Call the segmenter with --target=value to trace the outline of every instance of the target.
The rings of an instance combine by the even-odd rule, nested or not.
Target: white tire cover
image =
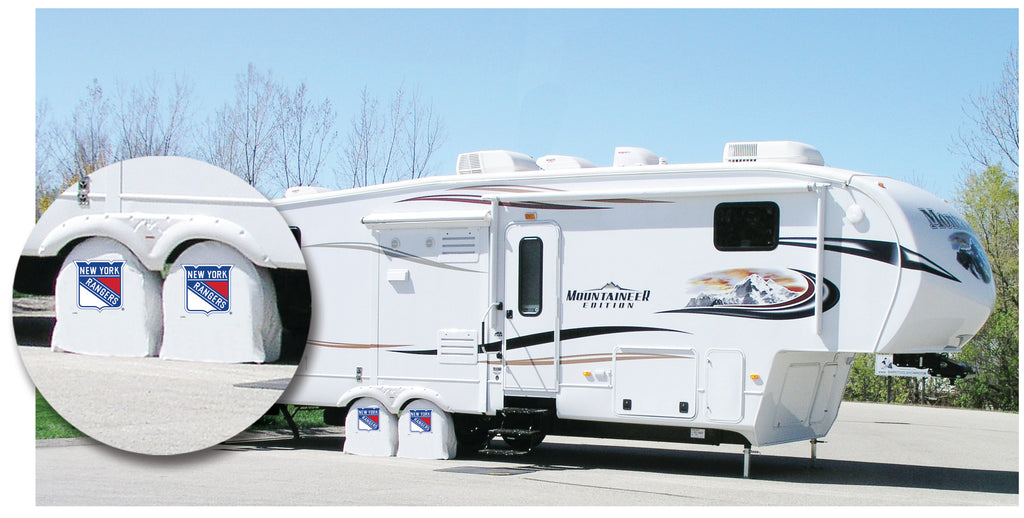
[[[174,262],[168,272],[163,289],[164,334],[160,357],[164,359],[229,363],[263,363],[277,361],[281,350],[281,326],[273,283],[266,269],[255,266],[234,248],[217,242],[207,241],[190,246]]]
[[[51,350],[103,356],[143,357],[155,355],[159,349],[162,323],[161,308],[161,281],[159,273],[148,271],[127,247],[112,239],[95,237],[84,240],[73,248],[63,263],[57,277],[55,289],[55,305],[56,321],[51,342]]]

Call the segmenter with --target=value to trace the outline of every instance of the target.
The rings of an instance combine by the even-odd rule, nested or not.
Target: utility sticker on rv
[[[122,307],[121,278],[124,261],[76,261],[78,280],[78,308],[91,308],[99,310]]]
[[[380,409],[371,407],[371,408],[357,408],[358,418],[357,429],[365,431],[376,431],[380,429],[379,416]]]
[[[424,410],[410,410],[410,432],[419,433],[431,433],[431,409],[426,409]]]
[[[623,288],[612,282],[608,282],[601,288],[585,290],[568,290],[565,301],[582,303],[580,307],[586,309],[633,309],[637,303],[649,302],[651,290],[635,290]]]
[[[185,273],[185,309],[190,312],[216,313],[227,313],[230,309],[230,297],[229,299],[231,265],[181,265]]]

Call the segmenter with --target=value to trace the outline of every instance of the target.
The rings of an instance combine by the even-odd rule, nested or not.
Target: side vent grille
[[[478,261],[477,237],[476,231],[470,230],[454,230],[443,233],[440,237],[440,254],[439,261],[446,263],[474,263]]]

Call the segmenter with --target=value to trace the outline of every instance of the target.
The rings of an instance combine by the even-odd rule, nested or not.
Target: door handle
[[[507,320],[511,320],[513,317],[513,310],[510,309],[506,311],[506,318]]]

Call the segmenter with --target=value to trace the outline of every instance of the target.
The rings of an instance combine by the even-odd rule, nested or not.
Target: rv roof
[[[490,150],[465,153],[458,155],[456,167],[456,174],[487,174],[543,170],[547,171],[567,169],[596,168],[593,163],[583,158],[561,155],[546,155],[535,161],[529,156],[522,153],[503,150]],[[752,141],[726,143],[722,162],[731,163],[759,162],[778,163],[792,163],[824,166],[824,161],[820,152],[814,147],[804,143],[792,141]],[[668,164],[666,159],[647,149],[639,147],[616,147],[613,159],[612,167],[638,167]]]

